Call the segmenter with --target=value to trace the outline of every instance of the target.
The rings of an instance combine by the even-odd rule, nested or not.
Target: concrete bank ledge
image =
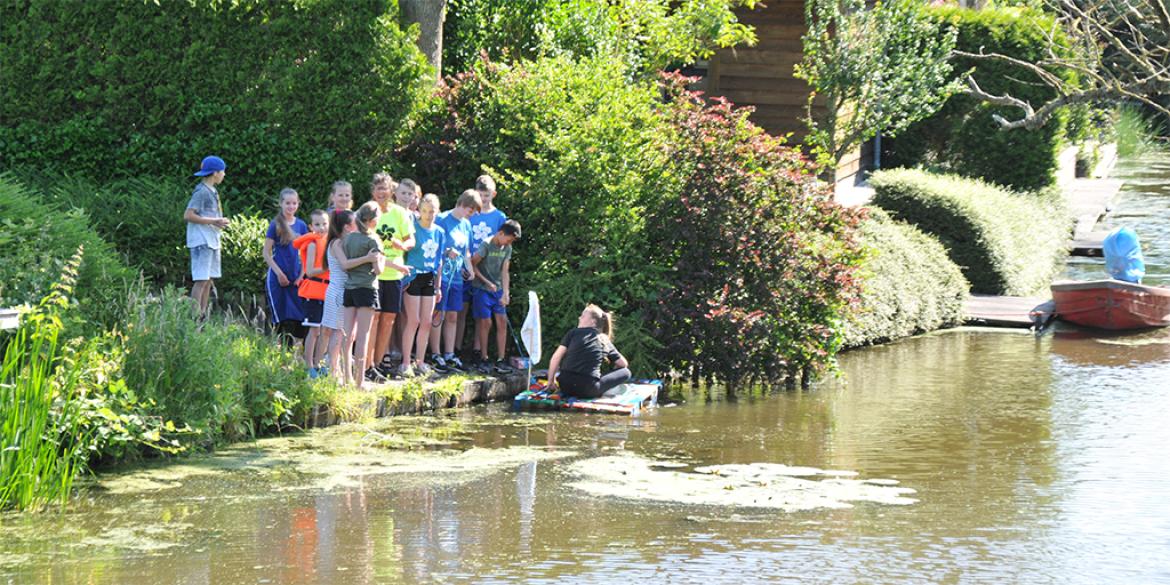
[[[510,401],[528,387],[529,375],[527,369],[506,375],[470,379],[465,381],[453,393],[450,388],[438,390],[443,384],[443,379],[423,382],[421,395],[395,399],[387,395],[412,383],[404,381],[392,381],[364,391],[347,391],[345,406],[326,404],[318,405],[311,410],[305,428],[320,428],[365,418],[377,418],[400,415],[414,415],[441,409],[462,407],[480,403]]]

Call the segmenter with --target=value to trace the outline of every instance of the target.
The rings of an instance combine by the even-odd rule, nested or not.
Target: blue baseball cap
[[[207,156],[202,161],[200,170],[195,172],[193,176],[201,177],[213,174],[213,173],[226,170],[226,164],[220,157],[214,156]]]

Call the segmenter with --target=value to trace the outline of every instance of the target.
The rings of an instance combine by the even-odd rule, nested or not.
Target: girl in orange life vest
[[[321,326],[324,307],[325,293],[330,281],[330,274],[325,262],[325,242],[328,229],[328,216],[325,211],[318,209],[310,213],[310,232],[294,240],[293,245],[298,249],[302,266],[302,278],[298,288],[298,296],[302,299],[303,325],[309,329],[305,339],[304,358],[309,378],[314,380],[319,374],[319,368],[329,342],[331,330]]]

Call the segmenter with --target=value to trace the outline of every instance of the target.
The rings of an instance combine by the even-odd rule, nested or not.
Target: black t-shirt
[[[600,368],[603,357],[614,363],[622,357],[610,341],[595,328],[576,328],[567,332],[563,338],[560,345],[565,346],[567,350],[560,367],[561,371],[599,379],[601,375]]]

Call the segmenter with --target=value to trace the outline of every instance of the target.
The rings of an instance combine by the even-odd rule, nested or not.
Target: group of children
[[[424,193],[410,178],[399,182],[380,172],[371,181],[371,200],[353,210],[353,186],[344,180],[333,183],[327,208],[312,210],[309,225],[296,216],[301,203],[297,191],[286,188],[279,193],[279,209],[266,234],[262,252],[268,269],[265,285],[271,319],[278,332],[288,338],[304,338],[304,360],[310,377],[331,374],[344,383],[384,382],[388,378],[465,369],[457,353],[464,336],[468,307],[476,324],[472,354],[479,371],[509,372],[505,357],[512,243],[521,237],[521,226],[495,207],[496,182],[485,174],[459,196],[453,208],[441,213],[438,196]],[[209,155],[195,175],[201,177],[185,213],[194,284],[191,294],[205,314],[213,279],[220,277],[220,231],[227,226],[216,189],[227,171],[223,159]],[[498,360],[493,364],[488,357],[489,335],[494,324]]]

